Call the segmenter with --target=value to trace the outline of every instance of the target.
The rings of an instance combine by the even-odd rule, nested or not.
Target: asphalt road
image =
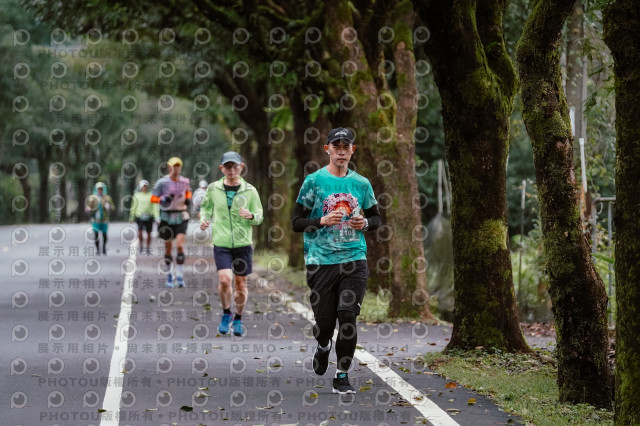
[[[136,232],[131,224],[111,223],[107,255],[95,256],[89,224],[0,227],[1,258],[0,363],[2,369],[0,395],[0,424],[5,425],[264,425],[396,425],[400,424],[469,425],[503,424],[520,421],[497,408],[492,402],[461,387],[446,386],[449,381],[434,374],[418,361],[423,353],[443,349],[451,329],[420,324],[358,324],[359,348],[349,376],[358,393],[342,396],[332,393],[332,378],[335,371],[335,353],[331,355],[329,371],[322,377],[314,375],[310,363],[315,347],[304,289],[262,278],[259,270],[249,278],[249,303],[242,320],[248,330],[244,337],[221,336],[216,332],[221,313],[217,291],[217,276],[206,234],[189,226],[185,271],[186,289],[164,289],[164,275],[160,272],[163,244],[154,238],[152,256],[137,254]],[[468,399],[475,398],[477,402],[469,406]]]

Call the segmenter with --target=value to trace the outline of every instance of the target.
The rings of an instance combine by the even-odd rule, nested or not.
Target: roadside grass
[[[587,404],[570,405],[558,402],[558,395],[556,367],[538,357],[528,355],[501,353],[492,354],[479,350],[469,352],[431,353],[424,357],[425,363],[438,374],[454,381],[474,391],[487,396],[507,412],[519,416],[530,425],[547,426],[595,424],[606,425],[613,425],[613,412],[596,408]],[[547,350],[539,353],[547,357],[551,354]]]

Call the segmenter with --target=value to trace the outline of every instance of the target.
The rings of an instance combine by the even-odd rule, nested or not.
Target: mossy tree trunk
[[[604,39],[612,52],[615,64],[616,122],[617,141],[616,152],[616,260],[615,264],[616,284],[616,373],[615,425],[640,424],[640,405],[637,400],[640,389],[640,316],[638,312],[640,305],[640,222],[640,193],[638,189],[640,178],[640,106],[638,100],[640,96],[640,32],[640,4],[633,0],[617,0],[604,10]]]
[[[38,152],[37,161],[39,177],[38,206],[38,214],[37,219],[39,223],[50,223],[49,206],[49,160],[51,157],[51,149],[49,144],[43,150],[45,152]],[[31,200],[29,200],[30,204]]]
[[[452,209],[451,224],[453,237],[455,309],[452,337],[447,348],[473,349],[478,346],[516,352],[530,352],[520,329],[513,285],[508,235],[506,191],[506,162],[508,151],[510,118],[517,86],[516,73],[506,51],[502,28],[502,20],[505,8],[505,1],[467,1],[434,0],[414,3],[416,10],[430,31],[430,39],[423,45],[433,67],[435,80],[442,98],[447,161],[449,165],[452,189]]]
[[[550,283],[550,291],[557,334],[558,375],[559,394],[561,402],[588,403],[600,407],[611,407],[611,384],[609,367],[607,363],[608,345],[606,312],[607,297],[603,283],[596,271],[590,255],[589,243],[582,231],[573,158],[573,142],[566,98],[562,87],[559,60],[559,42],[563,25],[573,8],[574,0],[548,1],[537,1],[526,24],[517,49],[523,104],[523,117],[532,143],[539,195],[544,247]]]
[[[29,183],[27,178],[19,179],[19,180],[23,193],[23,195],[27,201],[28,205],[28,209],[24,211],[23,221],[29,223],[32,219],[33,216],[31,207],[32,203],[31,195],[32,191],[31,185]]]
[[[391,292],[389,316],[433,319],[428,306],[422,227],[419,208],[415,207],[418,193],[415,169],[415,144],[413,140],[417,111],[414,101],[417,94],[412,35],[414,23],[414,13],[411,1],[369,2],[356,2],[357,13],[353,13],[350,2],[343,0],[333,0],[325,3],[327,46],[332,59],[330,70],[336,76],[346,67],[344,86],[345,108],[334,117],[335,126],[354,127],[357,134],[355,162],[359,173],[370,179],[379,202],[385,225],[375,233],[368,234],[368,242],[371,290],[376,291],[378,287]],[[384,67],[390,62],[394,64],[395,72]],[[379,33],[383,27],[388,27],[384,33]]]

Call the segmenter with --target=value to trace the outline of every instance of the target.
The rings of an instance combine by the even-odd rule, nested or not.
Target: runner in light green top
[[[246,166],[238,152],[230,151],[223,154],[219,167],[224,177],[208,186],[200,211],[200,229],[204,230],[212,225],[212,242],[214,246],[214,259],[218,273],[218,291],[223,312],[218,332],[224,335],[232,331],[235,336],[243,336],[247,330],[242,324],[242,316],[248,297],[247,277],[252,271],[252,226],[261,224],[263,220],[263,208],[256,188],[241,177],[242,172]],[[232,295],[235,302],[236,313],[231,323],[231,309]],[[235,281],[235,291],[232,291],[232,281]]]
[[[159,204],[151,202],[152,195],[149,191],[149,182],[146,180],[141,180],[138,185],[139,191],[134,193],[130,212],[129,222],[135,221],[138,226],[138,233],[140,249],[141,254],[143,251],[143,231],[147,232],[146,247],[146,254],[150,256],[150,245],[154,219],[159,217]]]

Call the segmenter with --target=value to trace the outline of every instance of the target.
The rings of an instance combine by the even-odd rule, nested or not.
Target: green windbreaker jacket
[[[242,247],[252,245],[252,225],[260,225],[263,220],[263,208],[256,188],[240,177],[240,187],[234,196],[230,209],[227,205],[227,195],[223,184],[224,178],[210,184],[207,188],[201,207],[201,223],[210,219],[212,230],[212,242],[214,246],[229,248]],[[253,214],[253,220],[245,219],[239,216],[239,208],[245,208]]]

